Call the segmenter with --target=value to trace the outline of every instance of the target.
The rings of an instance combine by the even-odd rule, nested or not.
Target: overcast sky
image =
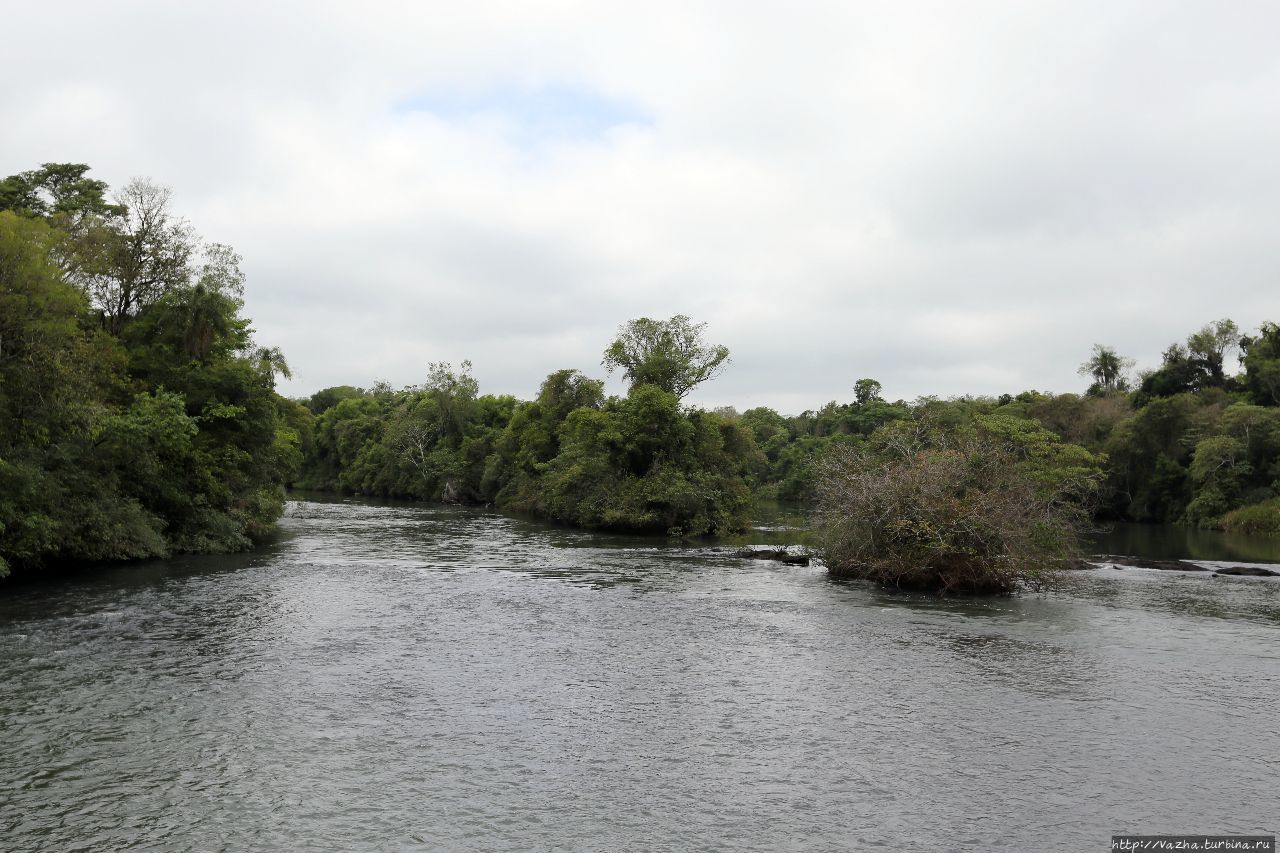
[[[850,398],[857,378],[879,378],[889,399],[1084,388],[1075,370],[1099,341],[1153,368],[1164,348],[1211,320],[1229,316],[1247,330],[1280,317],[1280,48],[1280,7],[1271,2],[938,2],[934,3],[568,2],[242,3],[98,2],[1,3],[6,37],[0,56],[0,176],[52,161],[84,162],[115,187],[139,175],[173,187],[176,207],[206,238],[232,244],[245,257],[247,311],[262,343],[281,346],[296,374],[281,391],[302,396],[331,384],[420,383],[430,362],[471,360],[482,391],[531,397],[547,373],[569,366],[603,378],[600,356],[622,322],[687,313],[732,350],[732,366],[689,399],[701,405],[772,406],[787,414]]]

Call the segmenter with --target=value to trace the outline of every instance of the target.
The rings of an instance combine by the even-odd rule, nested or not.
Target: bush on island
[[[1078,541],[1100,478],[1099,460],[1081,447],[1065,443],[1034,420],[999,414],[975,418],[974,423],[943,430],[926,417],[892,423],[877,431],[865,446],[832,448],[819,469],[817,515],[821,551],[832,575],[869,579],[884,585],[961,593],[1005,593],[1049,580],[1064,561],[1078,553]]]

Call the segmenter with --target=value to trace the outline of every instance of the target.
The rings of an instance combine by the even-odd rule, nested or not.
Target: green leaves
[[[1121,357],[1114,349],[1100,344],[1094,344],[1092,357],[1079,367],[1078,374],[1084,376],[1090,376],[1095,380],[1093,385],[1088,392],[1094,395],[1104,395],[1129,390],[1129,382],[1127,374],[1133,367],[1135,363],[1133,359]]]
[[[0,210],[9,210],[32,217],[53,218],[65,227],[69,221],[88,216],[104,216],[117,215],[123,212],[119,206],[106,203],[104,196],[108,186],[105,182],[84,177],[90,168],[85,164],[45,163],[38,169],[17,174],[0,181]]]
[[[706,323],[693,323],[686,315],[677,315],[664,322],[644,317],[634,320],[620,328],[618,338],[605,350],[603,364],[610,373],[620,368],[633,387],[653,385],[681,399],[699,384],[717,376],[728,362],[729,352],[725,346],[704,344],[702,338]]]
[[[1268,406],[1280,406],[1280,326],[1272,322],[1264,322],[1257,337],[1243,338],[1240,343],[1244,352],[1243,361],[1246,373],[1246,384],[1251,395],[1258,404]]]
[[[224,550],[244,548],[269,528],[282,509],[281,483],[298,459],[299,431],[289,428],[273,386],[275,374],[287,369],[278,350],[253,347],[247,321],[239,316],[240,258],[227,247],[211,246],[198,283],[190,283],[197,241],[187,225],[168,211],[168,192],[139,182],[124,188],[128,208],[104,203],[105,185],[85,178],[83,165],[47,164],[44,169],[0,181],[0,207],[20,207],[22,214],[0,210],[0,564],[9,569],[33,570],[54,561],[124,559],[161,555],[174,550]],[[91,312],[85,291],[95,296],[104,318]],[[101,330],[104,320],[118,337]]]

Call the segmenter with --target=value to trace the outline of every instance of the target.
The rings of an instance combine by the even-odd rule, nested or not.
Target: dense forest
[[[1092,505],[1099,519],[1178,523],[1255,532],[1280,532],[1280,329],[1266,322],[1254,336],[1243,336],[1230,320],[1217,320],[1167,348],[1159,369],[1130,378],[1131,363],[1106,346],[1096,346],[1080,371],[1091,383],[1084,393],[1047,394],[1031,390],[1012,395],[886,402],[875,379],[857,380],[849,400],[788,417],[767,408],[703,410],[680,405],[683,394],[724,365],[728,352],[702,344],[702,326],[679,316],[668,321],[638,320],[626,326],[605,354],[605,367],[623,367],[632,383],[626,396],[605,398],[602,383],[571,369],[550,374],[533,402],[480,394],[466,362],[456,371],[446,364],[433,364],[423,385],[400,389],[325,388],[306,403],[315,420],[298,485],[363,494],[486,503],[580,525],[693,534],[721,532],[744,524],[755,496],[812,501],[821,461],[835,448],[880,447],[892,439],[897,422],[949,435],[988,428],[994,422],[1019,424],[1028,434],[1042,428],[1061,441],[1088,450],[1101,473]],[[623,363],[618,354],[628,346],[641,354]],[[1227,370],[1237,355],[1242,371]]]
[[[1016,493],[1022,486],[1070,514],[1280,534],[1280,327],[1270,322],[1246,336],[1229,320],[1217,320],[1167,348],[1159,368],[1134,376],[1132,361],[1099,344],[1080,369],[1087,391],[888,402],[872,378],[852,382],[849,399],[789,417],[768,408],[706,410],[684,404],[686,395],[729,365],[729,350],[705,341],[705,325],[683,317],[631,320],[603,350],[602,366],[627,378],[627,394],[606,397],[603,382],[573,368],[550,373],[532,400],[482,394],[468,364],[430,364],[419,386],[328,387],[306,400],[288,401],[275,393],[275,378],[288,370],[280,351],[257,344],[241,311],[244,279],[232,248],[205,241],[171,209],[169,191],[137,179],[113,195],[80,164],[48,164],[0,181],[0,572],[66,561],[117,559],[248,547],[280,515],[284,486],[370,495],[481,504],[579,526],[693,536],[741,530],[761,497],[811,503],[841,491],[839,478],[878,472],[879,494],[915,494],[929,478],[953,477],[946,517],[959,519],[968,501]],[[941,515],[905,522],[902,510],[864,493],[866,512],[898,513],[894,537],[937,538]],[[1027,524],[1026,554],[1058,555],[1069,520],[1065,514],[1047,525]],[[971,552],[993,547],[990,533],[967,532]],[[894,474],[885,460],[909,460],[915,467]]]
[[[256,344],[248,321],[239,315],[244,281],[237,254],[228,246],[204,241],[171,207],[169,191],[146,180],[133,180],[109,200],[105,183],[87,177],[82,164],[48,164],[0,181],[0,575],[62,563],[161,556],[177,551],[243,550],[272,527],[283,508],[283,486],[301,464],[300,435],[311,427],[303,409],[275,394],[275,375],[288,369],[278,350]]]

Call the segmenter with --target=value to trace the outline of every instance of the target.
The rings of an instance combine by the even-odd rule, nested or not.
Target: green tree
[[[652,384],[637,385],[627,398],[613,398],[601,409],[579,408],[570,414],[560,429],[561,450],[545,467],[536,488],[522,493],[527,503],[515,507],[581,526],[693,536],[741,529],[754,503],[745,478],[752,467],[763,463],[749,430],[706,411],[683,412],[675,395]]]
[[[1226,354],[1238,346],[1241,338],[1237,325],[1229,319],[1220,319],[1203,327],[1197,332],[1189,336],[1187,342],[1187,349],[1193,364],[1200,369],[1205,377],[1202,384],[1211,387],[1222,387],[1226,381],[1224,366]]]
[[[1222,515],[1236,505],[1243,482],[1251,472],[1246,445],[1238,439],[1227,435],[1214,435],[1197,442],[1189,470],[1191,479],[1196,488],[1195,496],[1186,509],[1186,521],[1201,526],[1215,526]]]
[[[873,379],[868,378],[864,378],[857,381],[854,387],[855,403],[860,406],[864,406],[874,402],[883,402],[881,395],[882,387],[881,383]]]
[[[599,380],[593,380],[576,370],[566,369],[551,373],[540,386],[537,402],[555,423],[563,422],[572,411],[582,408],[599,409],[604,401],[604,383]]]
[[[642,318],[631,321],[619,329],[619,335],[604,353],[603,365],[611,372],[621,369],[632,386],[653,385],[681,399],[699,384],[717,376],[727,364],[730,353],[725,346],[705,344],[702,338],[706,323],[693,323],[686,315],[677,315],[665,321]]]
[[[108,217],[122,215],[123,207],[106,202],[107,183],[86,177],[89,167],[84,164],[58,163],[44,163],[40,168],[10,176],[0,181],[0,210],[8,210],[29,216],[50,219],[59,227],[69,231],[75,230],[74,226],[88,216]]]
[[[200,551],[244,549],[269,529],[283,509],[282,483],[292,478],[300,460],[306,412],[275,394],[274,376],[287,368],[278,349],[254,345],[248,320],[239,315],[243,282],[238,256],[228,246],[207,246],[202,265],[196,265],[193,231],[167,213],[167,193],[154,198],[142,184],[131,185],[121,197],[143,202],[128,209],[104,203],[105,184],[85,178],[85,166],[47,163],[44,169],[0,181],[0,200],[13,210],[0,211],[0,575],[13,566],[28,570],[59,561],[124,559],[162,555],[174,550]],[[90,311],[85,274],[134,288],[108,334]],[[168,261],[148,256],[148,245],[170,251]]]
[[[61,236],[44,222],[0,211],[0,577],[13,568],[37,567],[45,557],[60,551],[75,552],[79,539],[68,534],[68,522],[95,515],[74,498],[72,483],[89,477],[96,464],[88,438],[122,361],[113,343],[84,328],[81,320],[87,307],[83,295],[64,282],[51,254]],[[89,494],[105,503],[115,496],[100,483]]]
[[[1263,322],[1257,336],[1242,338],[1240,344],[1244,354],[1242,359],[1245,367],[1245,382],[1250,394],[1258,404],[1268,406],[1280,406],[1280,326],[1272,322]]]
[[[1230,384],[1225,372],[1226,354],[1243,343],[1236,324],[1227,318],[1206,325],[1197,332],[1189,335],[1185,344],[1173,343],[1163,354],[1161,367],[1143,376],[1137,400],[1140,406],[1153,397],[1168,397],[1177,394],[1211,388],[1226,388]]]
[[[200,239],[187,221],[174,215],[170,207],[172,194],[169,189],[143,179],[134,179],[117,194],[116,201],[121,213],[96,220],[69,243],[64,262],[70,278],[85,290],[96,308],[101,311],[106,329],[118,335],[128,320],[167,293],[190,283],[200,249]],[[215,258],[209,272],[215,279],[219,261]]]
[[[137,492],[140,503],[167,519],[166,536],[177,551],[219,551],[243,549],[268,531],[283,507],[282,483],[295,478],[300,437],[287,421],[281,399],[275,392],[275,377],[280,368],[278,351],[255,346],[248,320],[240,316],[238,301],[201,283],[175,288],[141,310],[124,329],[120,339],[129,352],[129,373],[137,388],[160,389],[181,399],[183,411],[196,425],[190,460],[155,468],[164,475],[153,481],[144,478]],[[170,494],[174,499],[153,506],[150,495]]]
[[[314,415],[318,416],[332,408],[345,399],[361,397],[365,394],[363,389],[348,385],[328,387],[317,392],[308,399],[305,404]]]
[[[472,363],[465,359],[456,373],[448,362],[430,363],[428,371],[428,379],[421,389],[434,405],[434,423],[428,425],[437,435],[456,447],[462,440],[476,400],[479,394],[479,385],[471,374]]]
[[[1122,357],[1112,348],[1099,344],[1095,344],[1091,358],[1079,366],[1078,373],[1082,376],[1090,376],[1095,380],[1088,392],[1095,395],[1104,395],[1128,390],[1129,385],[1126,373],[1135,365],[1132,359]]]

